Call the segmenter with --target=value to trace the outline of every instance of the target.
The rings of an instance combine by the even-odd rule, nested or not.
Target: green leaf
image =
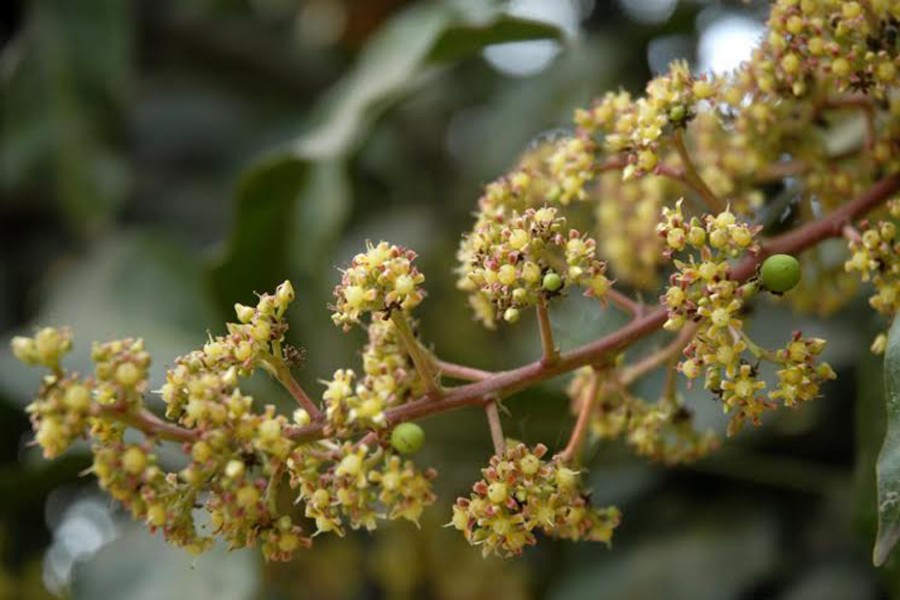
[[[4,143],[0,148],[0,189],[7,191],[27,191],[18,197],[29,198],[27,190],[52,184],[62,212],[76,231],[83,234],[94,233],[123,201],[127,185],[126,167],[117,150],[114,128],[121,125],[127,86],[130,77],[132,28],[127,4],[111,0],[40,0],[31,3],[25,27],[15,42],[19,60],[8,62],[13,66],[2,73],[4,90],[2,101]]]
[[[224,252],[212,268],[213,287],[223,307],[244,296],[248,288],[260,291],[271,288],[292,272],[315,278],[329,254],[328,250],[349,215],[350,197],[346,164],[378,117],[420,83],[430,68],[469,55],[492,43],[562,37],[561,30],[551,25],[510,16],[499,10],[467,11],[437,2],[412,6],[388,23],[365,48],[351,72],[320,100],[316,125],[283,148],[261,160],[246,173],[238,188],[234,229]]]
[[[888,334],[888,344],[885,355],[885,390],[886,432],[876,466],[878,500],[878,528],[873,554],[873,561],[876,566],[881,566],[886,562],[893,548],[900,539],[900,319],[895,319]]]
[[[427,68],[463,58],[492,44],[533,39],[560,39],[563,35],[560,29],[550,24],[510,16],[500,10],[484,11],[465,11],[457,7],[436,3],[426,3],[413,6],[388,23],[368,44],[351,72],[330,91],[320,103],[328,110],[318,125],[292,145],[299,156],[314,159],[343,157],[354,150],[377,117],[416,85]]]

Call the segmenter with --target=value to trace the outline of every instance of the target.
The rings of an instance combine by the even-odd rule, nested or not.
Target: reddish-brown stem
[[[495,452],[496,456],[503,456],[505,453],[505,437],[502,428],[496,398],[489,398],[485,405],[485,410]]]
[[[607,160],[594,167],[594,172],[597,174],[604,172],[622,170],[628,165],[628,160],[626,156],[622,155],[617,155],[607,159]]]
[[[617,351],[659,330],[667,319],[666,308],[656,307],[609,335],[559,355],[558,361],[548,364],[541,360],[510,370],[498,372],[485,379],[447,390],[442,398],[435,402],[411,402],[387,411],[388,421],[393,424],[469,406],[483,405],[491,395],[506,396],[585,365],[596,364],[609,354]],[[796,254],[828,238],[840,236],[843,226],[883,202],[900,188],[900,173],[884,178],[858,197],[821,219],[764,242],[756,255],[747,256],[730,271],[731,278],[742,283],[753,275],[764,258],[775,253]],[[296,441],[314,440],[322,437],[323,424],[312,424],[301,428],[294,428],[291,434]]]
[[[275,368],[274,373],[276,378],[304,410],[308,412],[313,421],[318,421],[323,418],[323,414],[319,408],[315,403],[306,393],[293,376],[288,366],[283,363],[279,363]]]
[[[424,382],[429,397],[435,399],[440,396],[441,390],[437,383],[437,377],[432,359],[422,347],[412,330],[406,317],[401,311],[396,310],[391,313],[391,319],[394,324],[401,342],[413,362],[417,372]]]
[[[467,381],[479,381],[491,377],[494,373],[487,371],[450,362],[436,359],[435,363],[439,371],[441,376]]]
[[[581,400],[581,404],[578,416],[566,447],[561,454],[561,461],[568,463],[572,462],[575,458],[582,445],[587,432],[591,414],[593,410],[598,394],[600,383],[600,375],[596,370],[592,370],[590,383]]]
[[[624,388],[631,385],[638,379],[647,373],[665,364],[675,357],[688,345],[695,335],[699,326],[695,323],[690,323],[681,330],[676,338],[664,347],[648,355],[638,362],[624,369],[617,379]]]
[[[697,171],[694,165],[683,139],[683,131],[680,129],[676,129],[673,135],[673,143],[678,153],[682,163],[683,171],[683,181],[693,189],[704,201],[710,210],[717,212],[722,212],[725,208],[725,204],[708,186]]]
[[[540,298],[536,307],[537,317],[539,326],[542,349],[542,362],[545,364],[551,364],[558,359],[559,352],[555,345],[547,302],[544,298]]]
[[[137,411],[128,411],[114,405],[101,407],[98,413],[120,421],[140,431],[149,437],[178,442],[191,442],[197,440],[200,434],[197,430],[186,429],[158,417],[145,408]]]
[[[841,233],[844,238],[848,241],[857,243],[861,242],[861,235],[857,229],[851,224],[847,222],[842,228]]]
[[[821,219],[810,223],[780,236],[771,239],[762,244],[759,254],[747,258],[732,269],[730,275],[732,279],[743,281],[752,275],[763,259],[773,254],[785,253],[790,254],[799,252],[829,238],[841,236],[843,227],[885,201],[900,188],[900,174],[895,174],[886,177],[876,183],[868,190],[853,200],[843,205]]]
[[[353,448],[357,448],[363,445],[371,446],[378,442],[379,436],[375,431],[370,431],[358,441],[356,443]]]
[[[627,313],[636,318],[641,316],[645,306],[617,290],[611,288],[606,292],[605,299]]]
[[[809,164],[801,160],[789,160],[772,163],[763,167],[757,174],[756,180],[761,182],[772,181],[776,181],[786,177],[790,177],[802,174],[809,170]]]

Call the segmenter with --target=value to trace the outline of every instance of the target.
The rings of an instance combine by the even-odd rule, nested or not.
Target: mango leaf
[[[876,566],[881,566],[886,562],[893,548],[900,539],[900,319],[895,319],[888,334],[888,344],[885,355],[885,392],[886,432],[876,466],[878,501],[878,529],[873,554],[873,561]]]
[[[84,235],[93,233],[106,222],[124,198],[127,185],[127,170],[116,145],[114,128],[121,125],[131,69],[132,22],[127,4],[111,0],[41,0],[30,3],[26,23],[16,41],[15,57],[0,75],[5,92],[0,103],[2,109],[4,144],[0,145],[0,190],[16,192],[52,184],[63,214],[75,231]],[[36,194],[4,194],[4,199],[29,198]]]
[[[430,68],[467,56],[490,44],[531,39],[562,38],[562,31],[551,24],[513,17],[497,9],[474,11],[439,3],[416,4],[388,23],[365,48],[351,72],[321,99],[314,127],[250,168],[238,187],[234,229],[223,254],[212,267],[213,288],[224,308],[248,289],[267,290],[289,275],[293,266],[302,275],[315,276],[327,259],[329,242],[334,241],[349,212],[350,198],[345,164],[359,146],[378,116],[424,81]]]

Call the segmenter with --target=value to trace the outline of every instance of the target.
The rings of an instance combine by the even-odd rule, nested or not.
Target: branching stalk
[[[502,428],[496,398],[490,398],[485,405],[485,409],[496,456],[503,456],[505,453],[505,437]]]
[[[684,182],[694,190],[704,201],[712,212],[722,212],[726,208],[725,204],[707,185],[697,171],[690,156],[683,139],[683,133],[681,129],[676,129],[673,136],[673,142],[681,160],[683,165]]]
[[[440,402],[413,402],[388,410],[386,415],[391,424],[470,406],[483,405],[491,395],[506,396],[585,365],[596,364],[605,357],[659,330],[668,318],[666,308],[657,306],[613,333],[574,349],[560,354],[558,360],[548,364],[542,360],[510,370],[498,372],[482,380],[446,390]],[[861,195],[817,221],[804,225],[761,244],[759,253],[746,257],[731,269],[729,275],[734,281],[743,282],[753,276],[761,263],[767,256],[779,253],[798,253],[826,239],[840,236],[844,226],[885,201],[900,189],[900,173],[882,179]],[[294,428],[291,434],[296,441],[319,440],[323,435],[323,423]]]
[[[419,375],[425,383],[427,395],[433,399],[437,398],[442,394],[437,382],[437,375],[432,359],[422,347],[413,332],[406,317],[401,311],[396,310],[391,312],[391,319],[397,329],[401,342],[412,360]]]
[[[595,368],[591,375],[591,379],[586,391],[581,400],[580,410],[574,427],[567,445],[561,454],[561,461],[571,463],[576,457],[583,444],[585,437],[587,433],[590,420],[598,394],[600,383],[600,374]]]
[[[549,314],[548,306],[545,299],[541,298],[536,306],[537,315],[542,346],[542,362],[549,365],[557,361],[559,357],[559,352],[555,345]]]

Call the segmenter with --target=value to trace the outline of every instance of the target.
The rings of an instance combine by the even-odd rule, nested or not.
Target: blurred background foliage
[[[1,25],[2,141],[0,152],[0,332],[4,339],[40,324],[71,324],[78,343],[72,366],[87,366],[90,341],[142,335],[155,356],[154,381],[160,382],[166,365],[222,328],[230,306],[291,277],[299,293],[290,338],[308,350],[301,379],[311,390],[335,368],[358,363],[361,332],[345,335],[331,325],[326,305],[341,265],[367,240],[388,239],[419,251],[430,295],[422,310],[423,330],[443,358],[487,368],[502,368],[533,359],[537,351],[533,322],[491,335],[472,322],[451,275],[458,238],[468,228],[480,187],[504,171],[531,142],[568,126],[573,108],[618,85],[636,91],[674,58],[686,58],[698,69],[726,69],[745,57],[765,18],[766,2],[536,0],[412,2],[403,0],[36,0],[4,2]],[[798,327],[827,338],[839,378],[822,400],[797,413],[784,411],[755,431],[742,434],[717,455],[691,466],[667,470],[635,459],[616,443],[595,448],[589,476],[596,500],[620,504],[625,516],[612,549],[544,540],[518,561],[485,561],[456,534],[444,528],[452,499],[469,488],[491,451],[484,417],[476,410],[425,420],[429,442],[419,461],[438,467],[440,504],[429,511],[421,530],[401,524],[343,540],[319,539],[315,549],[289,564],[262,564],[255,552],[215,551],[194,560],[129,523],[80,471],[89,464],[83,447],[50,464],[28,445],[30,433],[23,409],[37,381],[11,359],[4,341],[0,358],[0,597],[19,598],[472,598],[881,598],[900,592],[895,565],[876,572],[869,559],[874,527],[874,462],[883,433],[881,365],[864,351],[877,326],[859,304],[824,323],[769,306],[754,335],[762,341]],[[561,380],[508,401],[507,434],[559,448],[571,422]],[[621,325],[615,313],[601,314],[573,299],[554,317],[563,345],[584,341]],[[698,390],[686,391],[704,423],[723,428],[719,408]],[[253,381],[253,392],[272,401],[284,400],[266,381]],[[652,396],[660,381],[653,378],[641,385]]]

